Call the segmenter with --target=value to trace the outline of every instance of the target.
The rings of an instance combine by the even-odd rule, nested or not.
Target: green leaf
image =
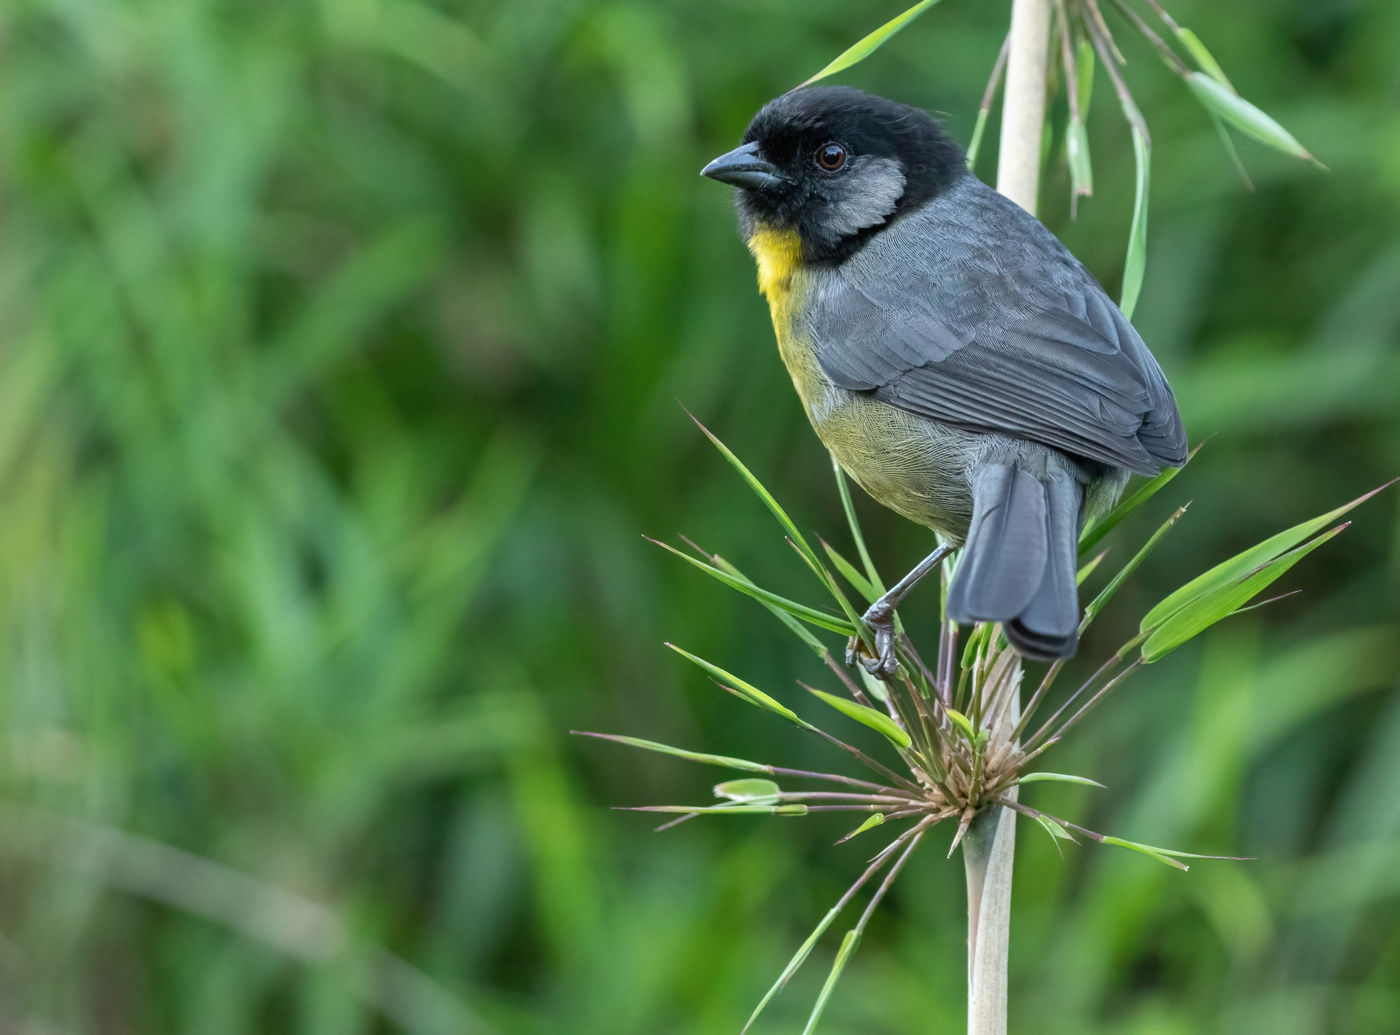
[[[1235,145],[1234,141],[1225,124],[1219,116],[1213,112],[1207,112],[1227,154],[1246,188],[1250,191],[1254,191],[1254,186]]]
[[[1080,119],[1072,118],[1067,126],[1066,137],[1066,150],[1073,194],[1077,197],[1093,195],[1093,182],[1088,137],[1085,125]]]
[[[1203,72],[1192,72],[1187,77],[1187,84],[1203,106],[1246,134],[1277,150],[1320,165],[1312,154],[1305,148],[1280,124],[1270,116],[1243,98],[1222,82]]]
[[[1242,579],[1228,581],[1197,597],[1166,619],[1147,639],[1142,648],[1142,659],[1149,663],[1155,662],[1238,609],[1274,582],[1305,556],[1349,526],[1344,523],[1269,562]]]
[[[829,910],[790,959],[787,964],[752,1012],[740,1034],[746,1033],[776,994],[784,988],[790,979],[807,959],[819,938],[830,926],[842,910],[842,902]]]
[[[884,823],[885,817],[883,813],[875,813],[868,818],[856,828],[845,835],[835,843],[840,844],[852,839],[860,834]]]
[[[776,804],[778,796],[781,792],[780,786],[772,780],[755,778],[729,780],[714,786],[713,791],[716,796],[734,801],[755,804]]]
[[[1075,54],[1077,102],[1081,119],[1087,120],[1091,103],[1095,66],[1095,54],[1092,44],[1086,39],[1080,39],[1077,44]]]
[[[1145,271],[1146,241],[1148,218],[1150,175],[1150,146],[1146,136],[1135,123],[1132,127],[1132,135],[1136,167],[1135,200],[1123,277],[1120,308],[1126,318],[1131,319],[1140,291]]]
[[[686,750],[657,742],[628,736],[580,731],[570,731],[574,734],[617,743],[649,751],[660,753],[696,762],[744,771],[772,773],[772,766],[734,757]]]
[[[977,115],[971,139],[966,151],[966,164],[969,171],[974,169],[990,113],[990,109],[980,108]]]
[[[1234,89],[1223,69],[1196,34],[1192,30],[1179,26],[1175,28],[1175,35],[1186,47],[1201,68],[1214,79],[1233,92]]]
[[[1124,583],[1154,549],[1165,535],[1186,512],[1188,506],[1184,505],[1176,510],[1154,533],[1128,563],[1123,566],[1085,609],[1084,616],[1079,627],[1079,632],[1081,636],[1096,616],[1100,614]]]
[[[908,733],[897,724],[887,715],[870,707],[809,687],[809,692],[840,712],[879,733],[901,750],[909,748],[912,742]]]
[[[1194,859],[1228,861],[1246,861],[1238,857],[1232,857],[1191,853],[1133,842],[1110,836],[1103,836],[1099,838],[1101,844],[1126,848],[1148,856],[1167,865],[1186,871],[1190,867],[1177,860],[1184,859]]]
[[[1169,866],[1185,871],[1189,870],[1189,866],[1171,857],[1164,851],[1144,844],[1129,842],[1119,838],[1104,836],[1100,843],[1123,847],[1147,856]]]
[[[860,630],[859,635],[864,635],[864,631],[852,606],[832,575],[823,565],[818,556],[786,512],[761,482],[723,442],[691,414],[692,419],[778,520],[801,557],[840,606],[853,630]]]
[[[844,472],[833,454],[832,459],[833,470],[844,512],[853,539],[869,582],[876,590],[874,598],[884,594],[885,588],[868,551],[864,537],[856,514],[847,479]]]
[[[1340,517],[1394,483],[1393,480],[1327,513],[1289,528],[1217,565],[1173,592],[1149,611],[1140,624],[1140,630],[1145,631],[1161,625],[1168,618],[1197,599],[1225,584],[1239,580],[1317,533]]]
[[[788,816],[806,816],[809,811],[807,805],[799,803],[789,803],[773,805],[738,802],[726,802],[718,805],[708,806],[693,806],[675,805],[630,807],[622,810],[627,811],[673,814],[758,814]]]
[[[922,0],[920,2],[884,24],[860,40],[815,74],[800,85],[805,86],[849,68],[862,61],[923,12],[935,4],[939,0]]]
[[[827,647],[807,628],[796,618],[781,606],[766,600],[760,599],[760,603],[816,654],[820,658],[825,659],[829,652]],[[742,580],[750,585],[754,585],[739,569],[721,557],[714,555],[712,559],[716,567],[730,575]]]
[[[732,674],[705,660],[686,651],[671,643],[665,645],[700,667],[727,688],[732,690],[739,696],[755,705],[780,716],[803,728],[811,729],[811,724],[802,719],[794,712],[767,694]]]
[[[820,540],[827,555],[837,570],[867,601],[872,602],[880,596],[881,592],[876,590],[865,576],[843,557],[828,543],[824,540]]]
[[[818,996],[806,1026],[803,1031],[803,1035],[812,1035],[839,978],[850,958],[858,946],[860,939],[860,930],[852,929],[846,932],[831,969]]]
[[[960,671],[971,670],[976,663],[978,653],[982,648],[989,637],[993,623],[976,623],[967,638],[960,662]]]
[[[650,539],[650,541],[708,574],[720,582],[766,604],[778,607],[794,617],[813,625],[848,637],[855,634],[854,624],[839,617],[801,604],[757,586],[745,578],[732,574],[691,556],[660,540]]]
[[[964,733],[969,741],[976,742],[978,738],[978,733],[968,718],[960,712],[953,709],[945,707],[944,711],[952,722]]]
[[[808,562],[824,583],[831,583],[830,576],[821,565],[817,555],[790,517],[773,496],[745,464],[712,432],[691,414],[691,418],[727,461],[741,476],[753,491],[778,520],[800,553]]]
[[[1103,789],[1105,785],[1089,778],[1067,774],[1063,774],[1047,772],[1034,772],[1023,775],[1017,782],[1023,784],[1038,782],[1059,782],[1090,786]]]
[[[1077,573],[1076,580],[1076,585],[1082,585],[1087,579],[1097,568],[1106,557],[1109,550],[1102,551],[1080,567]]]
[[[1079,549],[1080,558],[1089,552],[1119,524],[1175,478],[1194,458],[1203,446],[1203,442],[1192,449],[1182,467],[1169,467],[1144,483],[1131,494],[1122,500],[1105,516],[1099,520],[1087,524],[1080,538]]]
[[[1033,818],[1044,828],[1051,837],[1058,853],[1062,855],[1058,841],[1065,840],[1078,844],[1077,840],[1063,827],[1049,817],[1042,814],[1036,814]]]

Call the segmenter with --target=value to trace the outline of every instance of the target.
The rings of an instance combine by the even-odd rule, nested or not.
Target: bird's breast
[[[759,286],[770,304],[779,352],[811,422],[822,442],[842,466],[873,498],[910,519],[958,539],[965,533],[971,513],[971,498],[965,474],[973,441],[967,435],[877,400],[872,393],[851,391],[834,384],[821,368],[817,357],[816,334],[802,313],[815,284],[807,270],[782,241],[764,240],[760,231],[749,243],[759,263]]]

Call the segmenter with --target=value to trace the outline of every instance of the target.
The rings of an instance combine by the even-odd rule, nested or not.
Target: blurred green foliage
[[[703,799],[714,774],[566,735],[571,727],[625,732],[794,765],[830,761],[820,745],[728,700],[659,643],[673,638],[801,707],[794,679],[827,683],[811,656],[767,616],[642,542],[684,531],[778,589],[806,578],[761,511],[675,404],[678,398],[728,441],[806,526],[836,537],[844,526],[828,467],[782,371],[725,192],[695,175],[767,98],[799,81],[896,10],[841,3],[415,0],[14,0],[0,16],[0,1026],[16,1032],[732,1032],[811,925],[861,867],[866,849],[836,822],[696,821],[663,835],[607,805]],[[1231,622],[1140,678],[1081,729],[1053,766],[1101,778],[1111,789],[1035,788],[1045,806],[1130,837],[1260,860],[1200,865],[1184,876],[1137,857],[1073,847],[1062,862],[1040,832],[1023,827],[1012,956],[1013,1030],[1055,1033],[1393,1033],[1400,1010],[1400,696],[1400,526],[1393,492],[1359,510],[1354,527],[1287,580],[1307,593]],[[1138,324],[1173,380],[1192,438],[1214,437],[1136,532],[1194,496],[1191,512],[1095,627],[1082,662],[1116,644],[1148,606],[1207,564],[1400,473],[1400,6],[1349,2],[1190,3],[1172,11],[1201,34],[1243,93],[1288,126],[1332,172],[1239,143],[1258,190],[1245,192],[1196,100],[1138,39],[1121,32],[1130,79],[1154,132],[1151,240]],[[825,1032],[949,1031],[963,1024],[963,876],[934,840],[909,865],[847,973]],[[1006,26],[1005,3],[944,3],[844,80],[938,111],[963,141]],[[1097,193],[1070,224],[1062,162],[1047,174],[1045,218],[1116,294],[1133,186],[1130,140],[1113,103],[1095,103],[1089,117]],[[927,534],[858,500],[878,563],[900,571],[927,550]],[[821,980],[818,966],[774,1002],[762,1031],[793,1031]],[[933,602],[914,600],[904,617],[932,622]]]

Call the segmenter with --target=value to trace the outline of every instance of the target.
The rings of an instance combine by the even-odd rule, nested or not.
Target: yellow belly
[[[932,527],[956,540],[964,535],[971,512],[971,499],[963,472],[958,437],[923,419],[861,393],[850,392],[831,383],[818,366],[814,345],[793,315],[799,312],[807,281],[801,258],[800,243],[795,233],[760,229],[747,242],[758,263],[759,288],[769,303],[780,354],[816,432],[844,470],[875,500],[913,521]]]

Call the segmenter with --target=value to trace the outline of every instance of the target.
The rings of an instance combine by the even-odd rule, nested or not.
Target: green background
[[[780,366],[725,189],[696,175],[755,112],[900,8],[832,0],[727,2],[14,0],[0,18],[0,1031],[24,1033],[732,1032],[876,845],[832,818],[696,820],[664,834],[611,804],[706,801],[720,772],[567,735],[574,728],[622,732],[799,767],[844,766],[818,742],[722,694],[661,643],[672,639],[806,710],[796,679],[832,689],[830,675],[759,606],[719,587],[642,540],[686,533],[780,590],[815,601],[820,593],[767,515],[681,411],[687,405],[747,461],[806,528],[846,541],[830,470]],[[1054,1033],[1389,1033],[1400,1029],[1400,526],[1394,489],[1354,513],[1355,526],[1284,579],[1304,594],[1228,621],[1111,697],[1046,764],[1102,779],[1108,791],[1038,785],[1027,799],[1108,833],[1194,851],[1259,857],[1176,872],[1121,850],[1069,846],[1062,861],[1039,830],[1022,826],[1012,949],[1012,1030]],[[1331,172],[1239,142],[1257,191],[1244,190],[1200,106],[1111,11],[1155,143],[1147,279],[1135,320],[1172,380],[1193,441],[1210,440],[1191,468],[1113,541],[1119,561],[1180,501],[1194,505],[1083,645],[1081,669],[1117,646],[1149,605],[1212,562],[1400,474],[1400,5],[1177,2],[1245,95],[1289,126]],[[823,1032],[955,1032],[964,1025],[963,875],[940,830],[906,868],[838,989]],[[966,142],[1009,5],[947,0],[841,80],[932,109]],[[1089,119],[1098,192],[1070,223],[1062,161],[1048,157],[1043,216],[1116,295],[1131,203],[1133,154],[1102,74]],[[928,534],[859,499],[877,561],[888,577],[929,549]],[[837,941],[827,939],[756,1030],[799,1031]],[[912,629],[935,621],[927,593],[905,609]]]

